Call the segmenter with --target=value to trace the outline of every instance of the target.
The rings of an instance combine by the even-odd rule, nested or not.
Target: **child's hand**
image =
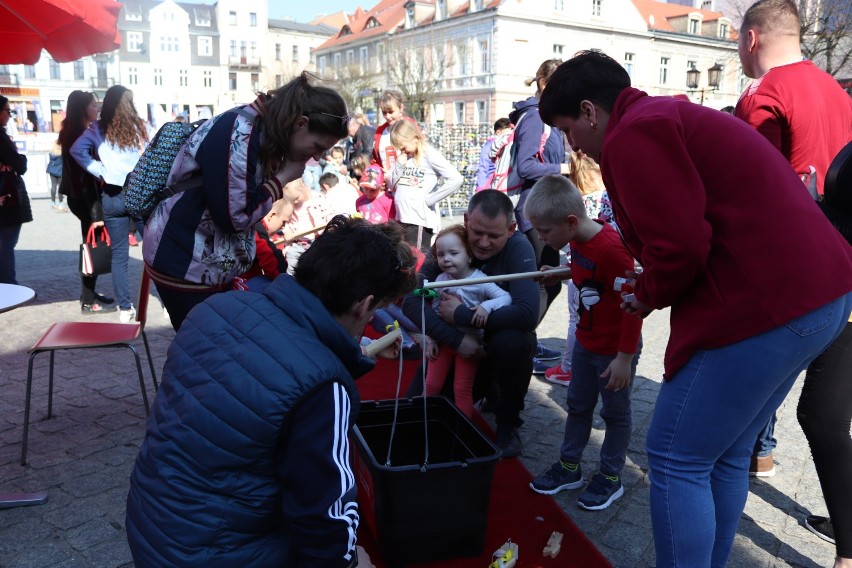
[[[431,339],[427,337],[425,350],[427,357],[431,362],[437,359],[439,352],[439,348],[438,343]]]
[[[559,283],[560,282],[571,278],[571,272],[561,273],[557,275],[544,275],[537,279],[545,286],[551,286]],[[568,268],[567,266],[559,267],[554,267],[546,265],[542,265],[539,270],[542,272],[546,272],[551,270]]]
[[[489,314],[481,305],[476,307],[473,313],[472,320],[472,324],[476,327],[480,328],[485,327]]]
[[[616,392],[628,387],[630,380],[633,354],[619,352],[618,354],[608,366],[601,375],[601,378],[610,378],[604,389]]]

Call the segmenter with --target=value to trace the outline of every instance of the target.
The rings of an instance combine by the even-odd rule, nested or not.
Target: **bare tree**
[[[406,101],[406,108],[418,121],[426,121],[430,104],[436,99],[442,85],[446,70],[453,66],[453,56],[448,54],[443,46],[435,46],[426,35],[403,39],[394,39],[390,44],[387,51],[385,67],[389,84],[392,85],[402,93]]]
[[[371,74],[365,72],[360,65],[356,63],[352,63],[335,69],[334,73],[333,86],[345,101],[347,108],[353,110],[360,105],[363,99],[370,96],[372,86],[375,81]]]

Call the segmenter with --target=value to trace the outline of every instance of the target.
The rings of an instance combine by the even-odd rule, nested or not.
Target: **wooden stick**
[[[567,268],[558,268],[545,271],[538,271],[500,275],[444,281],[438,282],[424,282],[422,288],[429,289],[476,284],[519,280],[526,279],[537,278],[545,276],[570,275],[571,269]]]
[[[400,338],[402,333],[401,329],[397,327],[385,335],[375,340],[362,348],[364,354],[369,357],[373,357],[377,353],[390,346]]]
[[[292,235],[289,239],[283,238],[272,241],[275,244],[279,244],[285,242],[290,242],[294,241],[299,238],[322,230],[326,228],[328,224],[324,224],[301,231]]]

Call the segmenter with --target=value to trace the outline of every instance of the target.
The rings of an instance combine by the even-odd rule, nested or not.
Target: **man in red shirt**
[[[742,94],[734,114],[751,125],[774,145],[790,163],[806,184],[812,184],[821,196],[823,192],[823,183],[828,166],[836,155],[852,137],[852,101],[834,78],[803,58],[800,46],[800,21],[797,6],[789,0],[759,0],[747,10],[740,30],[739,55],[745,75],[756,80]],[[768,477],[775,475],[773,451],[777,443],[774,437],[775,414],[761,432],[755,445],[750,470],[751,476]]]

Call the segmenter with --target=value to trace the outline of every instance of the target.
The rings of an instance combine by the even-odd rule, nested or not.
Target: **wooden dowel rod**
[[[402,333],[401,329],[397,327],[385,335],[375,340],[362,348],[363,353],[369,357],[373,357],[377,353],[388,347],[400,338]]]
[[[570,268],[559,268],[550,270],[490,276],[437,282],[425,282],[421,288],[429,289],[485,283],[500,282],[537,278],[545,276],[564,275],[570,275],[571,272]]]

